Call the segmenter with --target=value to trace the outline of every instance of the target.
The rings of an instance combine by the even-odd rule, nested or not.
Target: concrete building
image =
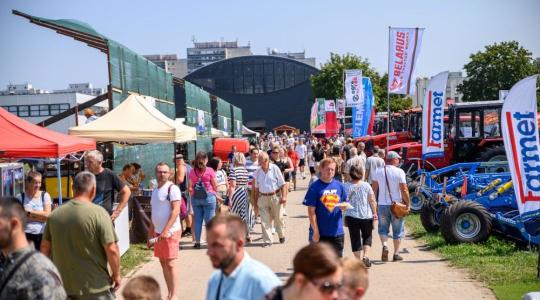
[[[94,88],[92,84],[90,83],[71,83],[73,84],[69,84],[67,89],[63,90],[55,90],[54,93],[73,93],[73,92],[87,95],[98,96],[105,93],[107,91],[103,88]]]
[[[446,90],[446,98],[451,99],[456,102],[462,102],[463,94],[459,92],[457,88],[459,84],[463,83],[463,81],[467,78],[462,75],[462,72],[450,72],[449,75]],[[429,82],[429,78],[423,77],[425,78],[417,78],[416,83],[416,93],[413,97],[413,107],[420,106],[422,103],[425,94],[427,90],[427,87]]]
[[[39,94],[48,93],[48,91],[47,90],[39,89],[34,88],[31,84],[27,83],[23,84],[10,84],[12,83],[8,84],[6,90],[0,90],[0,95],[20,95],[35,94]]]
[[[293,59],[316,68],[316,58],[314,57],[310,57],[306,58],[305,55],[305,50],[302,52],[280,52],[276,49],[272,49],[267,49],[268,55],[282,57],[286,58]]]
[[[158,55],[142,55],[147,59],[171,74],[175,77],[182,78],[186,76],[188,72],[187,67],[187,59],[179,59],[176,54],[170,54],[162,55],[156,54]]]
[[[249,44],[246,46],[239,46],[238,41],[228,42],[221,41],[207,42],[194,42],[194,48],[187,48],[187,64],[188,74],[195,70],[221,60],[238,57],[252,55],[251,49]]]
[[[0,106],[11,113],[24,119],[31,123],[36,124],[67,110],[77,105],[85,102],[94,98],[96,96],[72,92],[54,92],[56,93],[25,94],[0,95]],[[47,127],[52,130],[67,134],[69,128],[79,125],[84,124],[86,119],[81,111],[79,114],[61,120]],[[92,107],[95,112],[100,113],[108,108],[108,101],[106,100]]]

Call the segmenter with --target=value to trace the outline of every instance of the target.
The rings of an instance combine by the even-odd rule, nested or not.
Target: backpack
[[[201,176],[196,176],[198,177],[198,181],[197,182],[194,186],[194,193],[193,197],[197,199],[206,199],[208,195],[208,193],[202,181],[202,175],[203,176],[205,172],[204,171],[201,175]],[[196,169],[195,171],[194,169],[195,175],[197,175]]]
[[[183,198],[181,196],[180,203],[180,219],[183,220],[187,217],[187,209],[186,204]],[[168,188],[167,198],[166,198],[169,202],[171,201],[170,196],[171,189],[174,184],[170,184]]]
[[[41,200],[43,208],[45,208],[44,199],[46,191],[45,193],[45,191],[41,191]],[[21,193],[21,196],[20,203],[24,206],[25,193],[23,193],[25,192]]]

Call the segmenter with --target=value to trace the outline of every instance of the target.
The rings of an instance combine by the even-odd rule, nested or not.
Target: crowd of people
[[[208,256],[216,271],[210,276],[206,299],[360,299],[367,289],[367,269],[371,267],[370,252],[373,231],[376,224],[382,245],[381,262],[389,261],[388,240],[391,232],[393,243],[392,261],[401,261],[400,245],[404,235],[404,219],[393,215],[391,208],[393,202],[403,203],[408,207],[410,202],[404,172],[398,167],[401,157],[396,153],[374,148],[368,158],[362,143],[355,145],[351,139],[318,139],[312,136],[275,135],[265,134],[252,144],[248,153],[237,152],[234,146],[225,161],[200,151],[191,163],[186,162],[182,154],[176,155],[173,169],[166,161],[155,165],[156,186],[151,195],[151,224],[148,233],[148,243],[161,265],[167,288],[166,299],[176,299],[178,295],[179,276],[175,261],[178,256],[180,238],[191,236],[194,249],[200,249],[204,230]],[[120,256],[113,222],[127,205],[132,193],[138,189],[145,176],[137,163],[127,164],[119,175],[103,166],[103,155],[97,150],[85,154],[85,171],[78,173],[73,180],[74,199],[53,210],[50,194],[40,190],[41,174],[34,171],[28,172],[25,191],[16,198],[2,198],[0,202],[0,247],[2,251],[0,267],[0,299],[114,299],[114,293],[120,286]],[[253,243],[251,234],[259,223],[262,234],[261,248],[273,247],[275,234],[279,243],[286,244],[285,216],[289,193],[297,188],[297,179],[307,179],[307,170],[311,181],[302,203],[306,206],[309,222],[306,226],[308,245],[299,251],[293,261],[293,273],[284,285],[269,268],[251,257],[244,250],[246,244]],[[160,299],[159,286],[152,277],[144,276],[132,279],[123,290],[125,299]],[[348,228],[354,258],[343,259],[345,228]],[[136,298],[143,293],[148,298]]]

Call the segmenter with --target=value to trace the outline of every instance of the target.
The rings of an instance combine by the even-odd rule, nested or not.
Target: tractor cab
[[[506,161],[506,157],[501,134],[501,117],[502,101],[480,101],[476,102],[458,103],[449,106],[448,113],[444,118],[445,132],[445,153],[444,157],[436,158],[430,158],[422,162],[429,169],[441,168],[457,162],[476,161],[492,162],[495,161]],[[401,153],[405,160],[411,162],[422,161],[422,144],[419,142],[391,146],[388,150],[397,151]],[[416,127],[421,137],[421,120]]]

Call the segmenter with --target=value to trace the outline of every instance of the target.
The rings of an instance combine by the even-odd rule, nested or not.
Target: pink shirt
[[[199,181],[199,177],[201,177],[201,181],[202,181],[204,186],[209,193],[216,194],[216,193],[211,183],[214,178],[215,181],[216,176],[215,172],[212,168],[208,167],[206,167],[204,174],[200,174],[200,172],[194,169],[191,170],[189,175],[189,179],[191,184],[191,187],[194,188],[194,185]]]

